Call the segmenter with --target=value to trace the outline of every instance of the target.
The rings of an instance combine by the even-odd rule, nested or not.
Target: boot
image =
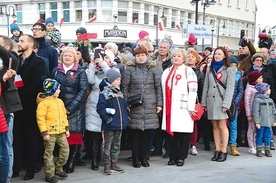
[[[265,146],[265,156],[268,157],[272,157],[272,155],[270,151],[270,146]]]
[[[86,130],[84,134],[84,146],[85,148],[83,149],[87,150],[84,152],[86,152],[84,156],[81,158],[84,160],[90,160],[92,156],[92,148],[91,150],[92,146],[92,141],[91,132],[87,130]]]
[[[73,173],[74,171],[75,164],[75,160],[77,152],[77,145],[70,145],[69,148],[70,148],[69,152],[69,156],[67,162],[64,166],[65,172],[68,173]]]
[[[86,166],[86,162],[82,161],[80,158],[81,154],[80,153],[81,145],[77,145],[77,149],[75,161],[75,165],[78,166]]]
[[[219,157],[217,158],[217,162],[222,162],[226,161],[228,153],[227,152],[225,153],[221,152],[220,154],[219,152]]]
[[[257,146],[256,151],[256,156],[258,157],[262,157],[263,156],[262,152],[261,148],[262,150],[262,146]]]
[[[101,152],[100,154],[101,147],[101,143],[99,139],[98,138],[94,138],[92,141],[92,154],[91,169],[94,170],[98,170],[99,168],[98,163],[100,162]]]
[[[231,145],[230,148],[230,154],[234,156],[239,156],[240,154],[237,150],[235,145]]]

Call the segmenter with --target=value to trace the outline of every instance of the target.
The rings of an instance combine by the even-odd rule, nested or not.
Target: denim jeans
[[[0,183],[6,183],[7,181],[9,170],[9,164],[8,149],[6,144],[7,138],[7,133],[0,133]]]
[[[263,142],[265,146],[270,146],[271,132],[271,128],[269,127],[265,127],[261,126],[260,129],[257,129],[256,127],[256,146],[262,146]]]
[[[14,157],[13,152],[13,132],[14,116],[12,112],[11,114],[5,115],[9,130],[7,134],[7,139],[6,143],[8,151],[9,163],[9,167],[8,180],[9,182],[11,178],[13,173],[12,169],[13,165],[13,155]]]
[[[238,110],[237,110],[235,115],[235,119],[229,123],[229,143],[230,147],[232,145],[237,145],[237,124]]]

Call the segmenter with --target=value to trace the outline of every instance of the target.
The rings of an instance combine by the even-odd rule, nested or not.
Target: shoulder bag
[[[230,108],[226,111],[226,112],[230,121],[233,121],[235,119],[236,109],[235,103],[232,99],[231,104]],[[222,94],[219,88],[218,83],[225,89],[226,89],[226,87],[220,80],[219,82],[217,81],[215,72],[212,68],[211,70],[212,74],[216,83],[216,86],[219,92],[220,96],[222,99],[222,100],[224,99]]]

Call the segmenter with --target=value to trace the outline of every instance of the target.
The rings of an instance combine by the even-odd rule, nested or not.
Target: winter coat
[[[168,109],[166,105],[166,81],[171,70],[174,66],[166,69],[162,75],[162,86],[164,99],[163,106],[162,130],[166,130],[167,114],[169,111],[171,118],[170,126],[172,132],[180,132],[193,133],[193,128],[194,122],[190,116],[189,111],[195,111],[195,106],[197,94],[198,85],[197,81],[197,77],[195,73],[192,68],[188,67],[183,64],[183,65],[177,68],[173,80],[169,79],[169,83],[176,83],[172,86],[171,101],[171,109]],[[181,78],[178,80],[175,78]]]
[[[36,111],[37,123],[41,133],[41,136],[49,135],[54,134],[60,134],[69,131],[69,126],[67,118],[66,111],[63,101],[60,99],[52,96],[48,96],[44,93],[40,92],[37,97],[37,102],[38,106]]]
[[[99,97],[100,91],[99,86],[101,82],[106,76],[107,72],[110,68],[106,62],[101,62],[100,65],[101,69],[97,70],[94,64],[90,63],[89,67],[86,71],[89,83],[92,87],[91,91],[87,99],[86,104],[85,116],[86,118],[86,130],[94,132],[101,132],[102,120],[97,112],[97,104]]]
[[[221,73],[221,76],[220,81],[226,86],[226,90],[218,83],[217,83],[222,95],[224,99],[222,101],[222,99],[217,87],[216,82],[213,75],[211,71],[212,67],[208,66],[206,73],[203,91],[202,102],[202,106],[206,107],[207,109],[208,120],[214,120],[227,119],[228,117],[225,111],[223,114],[222,109],[223,107],[229,109],[231,105],[232,98],[233,98],[235,83],[235,72],[236,72],[234,67],[227,67],[223,66],[219,69],[217,73]]]
[[[14,84],[14,77],[13,77],[4,82],[2,82],[2,95],[0,98],[0,103],[3,110],[5,114],[9,114],[23,109],[22,106],[17,87]],[[3,67],[0,71],[0,77],[1,79],[6,72],[9,66],[9,61],[11,57],[12,59],[12,63],[11,68],[16,71],[18,70],[19,63],[20,61],[18,56],[15,52],[6,50],[4,47],[0,46],[0,54],[3,61]]]
[[[261,124],[261,126],[268,127],[272,127],[275,122],[276,111],[274,103],[272,99],[267,96],[266,96],[263,94],[261,94],[257,93],[253,101],[253,118],[256,124]]]
[[[272,80],[276,79],[275,77],[274,79],[273,76],[273,72],[276,72],[276,71],[271,70],[271,67],[269,70],[269,67],[265,65],[262,65],[263,69],[261,70],[263,79],[263,83],[264,82],[270,85],[271,93],[270,95],[272,99],[276,101],[276,90],[274,84],[275,81]],[[248,76],[249,73],[253,71],[254,71],[253,64],[244,74],[244,76]]]
[[[88,89],[88,85],[87,76],[84,68],[75,63],[72,69],[69,70],[65,73],[63,66],[63,64],[61,64],[56,68],[53,70],[52,77],[57,80],[60,84],[61,94],[60,92],[59,98],[61,98],[65,105],[66,110],[70,112],[70,113],[67,117],[69,122],[69,126],[70,132],[83,132],[85,129],[85,106],[84,102],[87,94]]]
[[[158,116],[156,113],[156,107],[158,106],[162,107],[163,103],[161,80],[162,69],[158,68],[156,61],[150,61],[148,60],[144,63],[140,63],[129,61],[127,64],[126,68],[122,73],[122,80],[121,89],[127,102],[129,97],[134,95],[141,94],[144,86],[143,104],[140,106],[130,108],[130,115],[129,113],[130,121],[128,127],[132,129],[146,130],[151,129],[157,129],[159,126],[159,121]]]
[[[238,57],[239,63],[238,70],[242,72],[243,73],[249,69],[252,65],[251,58],[256,52],[254,45],[250,42],[249,42],[247,46],[248,46],[249,52],[248,54],[239,54]]]
[[[97,111],[100,116],[102,120],[102,130],[121,130],[125,129],[127,125],[129,120],[128,117],[127,104],[123,96],[122,92],[117,89],[116,89],[111,85],[108,83],[106,79],[103,79],[101,83],[100,84],[100,88],[104,88],[101,91],[97,105]],[[106,113],[106,108],[110,108],[115,109],[115,113],[114,115]],[[112,121],[107,124],[108,118],[112,118]],[[115,93],[119,94],[117,95],[119,96],[115,96]]]
[[[246,88],[244,94],[244,101],[246,116],[251,116],[253,115],[252,108],[253,102],[255,95],[257,92],[256,88],[255,90],[255,85],[250,85],[252,84],[247,83]]]
[[[42,38],[36,38],[36,39],[39,43],[39,48],[37,54],[39,56],[43,59],[45,63],[49,70],[49,73],[51,73],[53,69],[57,67],[58,65],[58,59],[59,55],[56,49],[52,47],[51,46],[45,39],[44,37]]]
[[[47,40],[51,46],[56,47],[54,48],[59,48],[59,44],[61,43],[61,34],[59,30],[55,29],[52,31],[47,31],[45,35],[45,36],[49,36],[51,39],[52,40]]]
[[[198,88],[197,91],[197,96],[200,103],[202,99],[202,95],[204,83],[205,77],[203,72],[201,72],[199,68],[196,68],[194,67],[192,68],[195,73],[197,77]]]
[[[160,63],[162,63],[162,66],[163,70],[164,70],[172,66],[171,57],[172,56],[169,52],[165,59]],[[159,54],[158,53],[158,52],[157,52],[153,54],[152,58],[157,62],[161,62],[160,61],[158,61]]]
[[[243,96],[243,88],[242,77],[242,73],[240,71],[236,71],[235,78],[235,85],[233,99],[235,103],[237,110],[239,106],[239,104]]]
[[[2,110],[1,105],[0,107],[0,134],[6,132],[8,132],[8,128],[5,116]],[[1,93],[1,89],[2,91],[1,85],[0,83],[0,95]]]
[[[23,58],[21,57],[17,74],[21,76],[24,86],[18,88],[18,93],[20,97],[22,105],[24,111],[35,112],[37,107],[36,98],[37,98],[37,94],[43,90],[42,85],[42,83],[45,77],[46,77],[50,74],[49,73],[44,61],[38,57],[37,56],[34,51],[33,53],[23,61]]]

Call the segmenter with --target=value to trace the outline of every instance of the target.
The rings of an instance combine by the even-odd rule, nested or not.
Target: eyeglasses
[[[254,62],[263,62],[263,60],[261,59],[255,59]]]
[[[31,31],[37,31],[42,30],[44,29],[38,28],[32,28]]]

